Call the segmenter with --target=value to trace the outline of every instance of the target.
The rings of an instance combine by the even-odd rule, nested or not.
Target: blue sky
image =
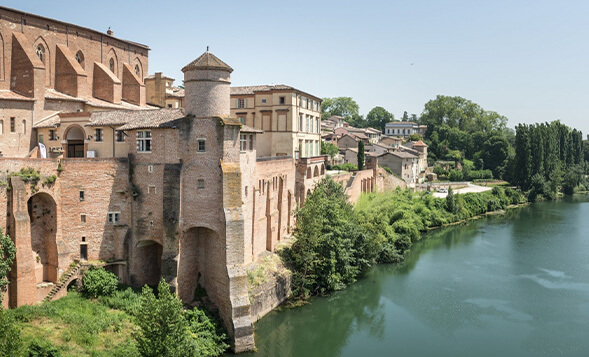
[[[439,94],[464,97],[508,117],[511,128],[521,122],[527,123],[560,120],[589,134],[589,122],[586,107],[589,101],[589,1],[471,1],[290,1],[148,1],[75,1],[63,0],[43,1],[3,0],[1,5],[104,31],[110,26],[118,37],[150,45],[149,73],[163,72],[181,84],[181,68],[207,49],[236,69],[232,75],[233,85],[288,84],[320,97],[351,96],[358,102],[362,115],[375,106],[382,106],[400,118],[404,111],[420,114],[425,103]]]

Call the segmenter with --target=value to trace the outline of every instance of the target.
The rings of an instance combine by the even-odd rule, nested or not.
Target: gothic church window
[[[40,60],[44,63],[44,59],[45,51],[44,47],[42,45],[38,45],[36,51],[36,53]]]
[[[78,51],[75,56],[76,61],[84,68],[84,56],[82,52],[80,51]]]
[[[109,68],[112,73],[114,73],[115,69],[115,63],[113,58],[112,57],[109,61]]]

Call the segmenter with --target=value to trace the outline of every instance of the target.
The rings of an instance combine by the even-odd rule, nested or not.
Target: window
[[[83,241],[81,242],[86,242],[86,237],[84,236],[82,236],[81,240]]]
[[[109,212],[108,215],[108,223],[113,224],[118,224],[119,220],[119,212]]]
[[[84,56],[82,52],[80,51],[78,51],[75,56],[75,60],[83,67],[84,67]]]
[[[0,120],[0,135],[4,134],[3,133],[4,128],[3,125],[4,125],[3,120]]]
[[[249,135],[249,150],[254,150],[254,135]]]
[[[135,69],[135,74],[138,76],[140,76],[140,69],[138,65],[135,65],[134,71]]]
[[[49,139],[50,141],[54,141],[57,140],[56,130],[50,129],[49,132]]]
[[[26,134],[26,122],[24,119],[22,122],[22,130],[23,134]]]
[[[82,190],[80,190],[79,193],[79,199],[80,201],[84,201],[85,197],[85,192]]]
[[[137,134],[137,151],[140,152],[151,152],[151,132],[149,131],[138,131]]]
[[[246,151],[247,149],[247,136],[249,135],[241,134],[240,135],[240,151]]]
[[[172,108],[172,104],[167,104],[168,109],[169,108]]]
[[[86,214],[81,214],[80,219],[81,217],[81,222],[86,222]]]
[[[15,131],[15,117],[11,117],[10,120],[10,130],[13,134]]]
[[[262,99],[261,102],[261,103],[265,103],[268,101],[266,99]]]
[[[109,65],[110,71],[114,73],[115,69],[115,63],[113,58],[112,57],[109,61]]]
[[[242,117],[239,117],[240,122],[243,124],[245,124],[245,117],[241,116]]]
[[[246,108],[246,99],[240,98],[241,99],[237,99],[237,108]]]
[[[44,63],[44,57],[45,50],[43,46],[42,45],[38,45],[36,49],[36,53],[39,59]]]
[[[95,141],[98,142],[102,142],[103,140],[103,134],[102,129],[98,128],[96,129],[95,130]]]
[[[205,140],[203,139],[199,139],[197,142],[197,151],[200,152],[205,152]]]
[[[303,115],[301,114],[299,114],[299,124],[298,129],[299,131],[303,131]]]
[[[281,97],[279,97],[279,103],[281,104],[285,104],[285,97],[283,96]]]
[[[197,182],[197,189],[204,189],[204,179],[198,179]]]
[[[156,191],[156,186],[154,185],[148,185],[148,194],[154,194],[158,193]]]
[[[44,143],[44,138],[43,134],[39,134],[39,143],[43,143],[42,144]]]
[[[115,133],[116,137],[116,141],[119,142],[124,142],[124,131],[120,130],[116,130]]]

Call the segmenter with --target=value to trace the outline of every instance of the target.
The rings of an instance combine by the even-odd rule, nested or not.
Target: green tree
[[[364,143],[361,139],[358,143],[358,152],[357,156],[358,164],[358,170],[363,170],[364,166],[364,160],[365,156],[364,149]]]
[[[357,103],[350,97],[337,97],[333,98],[323,98],[321,106],[322,112],[322,121],[334,115],[341,116],[347,121],[348,121],[354,117],[359,115],[359,107]]]
[[[16,356],[20,355],[22,348],[22,344],[20,338],[20,331],[15,325],[13,318],[6,313],[4,311],[2,303],[6,287],[9,281],[7,277],[16,255],[16,249],[14,244],[8,235],[5,235],[0,227],[0,357]]]
[[[417,134],[418,133],[414,133],[410,135],[409,134],[408,140],[413,141],[415,141],[422,140],[422,139],[421,135]]]
[[[329,155],[330,158],[333,159],[333,157],[339,153],[339,148],[335,145],[333,143],[321,141],[321,154],[324,155]]]
[[[110,296],[116,292],[118,285],[118,279],[116,275],[111,272],[106,271],[103,267],[93,267],[86,272],[82,280],[84,294],[88,297],[95,298],[102,296]]]
[[[157,288],[157,298],[153,293],[152,289],[147,286],[143,287],[140,300],[141,304],[136,315],[136,322],[139,327],[139,331],[135,335],[138,349],[142,356],[150,357],[169,356],[192,356],[197,355],[197,350],[196,352],[188,339],[188,322],[183,315],[183,307],[182,303],[178,297],[170,291],[169,285],[162,278]]]
[[[4,293],[9,281],[8,280],[8,274],[14,261],[16,254],[16,249],[14,244],[11,239],[8,235],[4,235],[1,227],[0,230],[0,303],[3,301]]]
[[[457,210],[456,199],[455,195],[454,195],[452,187],[449,187],[445,202],[446,210],[451,213],[456,213]]]
[[[402,118],[402,120],[400,121],[406,122],[410,121],[409,120],[408,112],[406,111],[404,111]]]
[[[342,185],[327,177],[318,183],[296,214],[297,222],[294,232],[295,241],[291,247],[283,250],[284,257],[293,272],[292,283],[293,296],[305,298],[313,295],[322,294],[341,289],[355,281],[356,277],[368,263],[362,255],[364,238],[354,218],[352,205],[348,203],[346,194]]]
[[[366,117],[367,125],[374,128],[378,129],[384,132],[386,124],[394,120],[394,117],[395,116],[382,107],[378,106],[370,110]]]

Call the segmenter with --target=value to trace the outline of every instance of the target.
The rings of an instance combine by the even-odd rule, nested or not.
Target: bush
[[[350,163],[344,163],[346,164],[338,165],[334,165],[332,168],[332,170],[351,171],[357,171],[358,169],[359,168],[355,165]]]
[[[451,181],[462,181],[463,179],[463,172],[459,170],[451,170],[449,174],[448,179]]]
[[[20,337],[20,330],[15,326],[14,319],[8,314],[4,310],[0,304],[0,357],[10,357],[19,355],[22,349],[22,343]]]
[[[56,347],[50,342],[46,340],[39,340],[35,339],[29,344],[28,351],[28,357],[60,357],[62,356],[58,348]]]
[[[102,296],[99,298],[100,302],[109,307],[115,309],[121,310],[131,315],[135,315],[140,305],[140,295],[134,291],[130,287],[125,290],[118,290],[113,294],[109,296]]]
[[[114,294],[118,286],[118,279],[116,275],[103,269],[102,267],[92,267],[85,273],[82,281],[83,285],[83,293],[88,297],[93,298],[97,298],[101,296],[110,296]]]

